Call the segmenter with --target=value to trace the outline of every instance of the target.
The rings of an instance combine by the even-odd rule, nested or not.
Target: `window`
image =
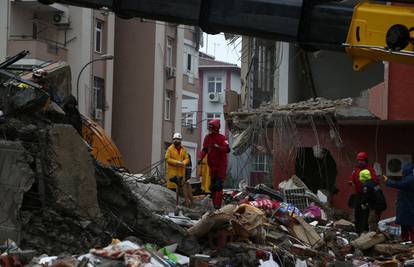
[[[94,77],[93,91],[92,104],[92,116],[97,122],[103,126],[103,121],[105,106],[105,100],[104,79],[103,79],[99,77]]]
[[[170,38],[168,38],[167,42],[167,46],[166,65],[167,67],[171,67],[173,63],[173,40]]]
[[[207,113],[207,123],[213,119],[217,119],[221,120],[221,114],[219,113]]]
[[[102,52],[102,38],[103,26],[103,22],[99,20],[96,20],[95,29],[95,52],[100,53]]]
[[[191,54],[187,54],[187,72],[192,72],[192,56]]]
[[[165,101],[164,114],[164,118],[165,120],[169,120],[171,119],[170,115],[171,117],[171,94],[170,92],[166,92]]]
[[[99,77],[94,77],[93,97],[93,101],[94,101],[93,105],[95,109],[99,109],[104,110],[105,105],[104,90],[104,79],[103,79]]]
[[[209,77],[208,80],[208,93],[220,93],[222,92],[222,88],[223,78],[221,77]]]
[[[253,170],[255,171],[268,172],[269,174],[270,170],[270,159],[271,157],[269,155],[261,153],[255,155],[255,159],[253,163]]]
[[[196,128],[195,112],[185,112],[187,113],[182,113],[182,120],[183,124],[182,125],[183,127],[192,128]]]

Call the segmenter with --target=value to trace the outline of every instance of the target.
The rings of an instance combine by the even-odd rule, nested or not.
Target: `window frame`
[[[94,51],[97,53],[102,53],[103,43],[103,39],[104,23],[102,20],[96,19],[95,20],[94,42]],[[98,34],[99,36],[99,43],[98,40]],[[99,45],[99,50],[98,47],[98,43]],[[97,26],[100,25],[100,27]]]
[[[211,120],[216,119],[220,120],[221,122],[221,113],[217,113],[211,112],[212,113],[207,113],[206,116],[206,122],[208,127],[208,124]],[[211,118],[208,117],[212,116],[211,117]]]
[[[221,76],[211,76],[207,78],[207,89],[208,93],[222,93],[223,91],[223,77]],[[213,90],[210,89],[210,84],[213,84]],[[218,84],[220,84],[220,91],[217,90]]]
[[[165,95],[164,108],[164,120],[170,121],[171,119],[171,92],[166,91]]]
[[[166,62],[166,66],[168,67],[172,67],[173,63],[173,39],[171,38],[167,38],[167,47]]]
[[[270,173],[271,167],[271,157],[269,154],[263,153],[258,153],[254,155],[254,159],[252,169],[255,172],[261,172]]]
[[[93,106],[94,110],[99,109],[101,109],[103,112],[105,109],[105,79],[97,76],[94,76],[93,79]],[[99,97],[100,93],[101,95],[101,97]]]
[[[186,70],[188,73],[192,73],[193,71],[192,72],[193,68],[193,63],[192,61],[193,57],[191,53],[187,53],[187,63]]]

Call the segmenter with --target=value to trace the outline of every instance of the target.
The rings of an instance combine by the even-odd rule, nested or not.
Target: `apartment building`
[[[198,97],[196,88],[197,82],[197,75],[196,71],[198,63],[197,49],[200,32],[193,27],[171,24],[162,22],[136,19],[124,20],[116,17],[115,61],[114,86],[115,86],[114,97],[113,132],[113,139],[120,149],[125,161],[126,167],[133,172],[140,172],[147,171],[150,166],[162,165],[166,149],[172,143],[172,136],[174,132],[182,132],[184,137],[183,142],[187,147],[194,158],[196,148],[193,127],[182,127],[182,102],[197,101]],[[188,117],[187,125],[195,124]],[[187,113],[191,114],[192,110],[188,108]]]
[[[34,0],[5,0],[0,2],[0,61],[23,50],[30,50],[30,55],[15,64],[32,68],[42,68],[53,62],[60,61],[67,61],[71,68],[71,91],[58,91],[59,97],[63,98],[70,93],[77,97],[81,113],[94,119],[104,127],[107,133],[111,135],[112,113],[113,69],[113,63],[107,55],[114,55],[114,15],[88,9],[58,4],[44,5]]]

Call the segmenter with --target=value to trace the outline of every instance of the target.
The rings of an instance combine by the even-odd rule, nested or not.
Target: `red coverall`
[[[221,205],[223,193],[223,182],[226,177],[227,165],[227,155],[230,151],[229,145],[227,140],[225,136],[219,133],[215,132],[207,135],[206,136],[203,143],[203,147],[201,155],[201,159],[203,159],[207,153],[208,155],[207,162],[209,169],[211,179],[211,183],[210,190],[212,193],[212,197],[213,205],[218,209]]]

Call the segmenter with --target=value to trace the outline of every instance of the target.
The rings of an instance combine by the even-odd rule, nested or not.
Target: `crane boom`
[[[276,40],[296,43],[309,50],[328,50],[345,51],[354,59],[354,70],[362,70],[373,62],[383,60],[414,64],[414,6],[407,5],[364,2],[356,3],[352,0],[333,2],[305,0],[159,0],[40,0],[47,3],[56,2],[98,9],[106,8],[125,18],[137,17],[165,21],[180,24],[199,26],[207,33],[216,33],[223,32],[268,38]]]

